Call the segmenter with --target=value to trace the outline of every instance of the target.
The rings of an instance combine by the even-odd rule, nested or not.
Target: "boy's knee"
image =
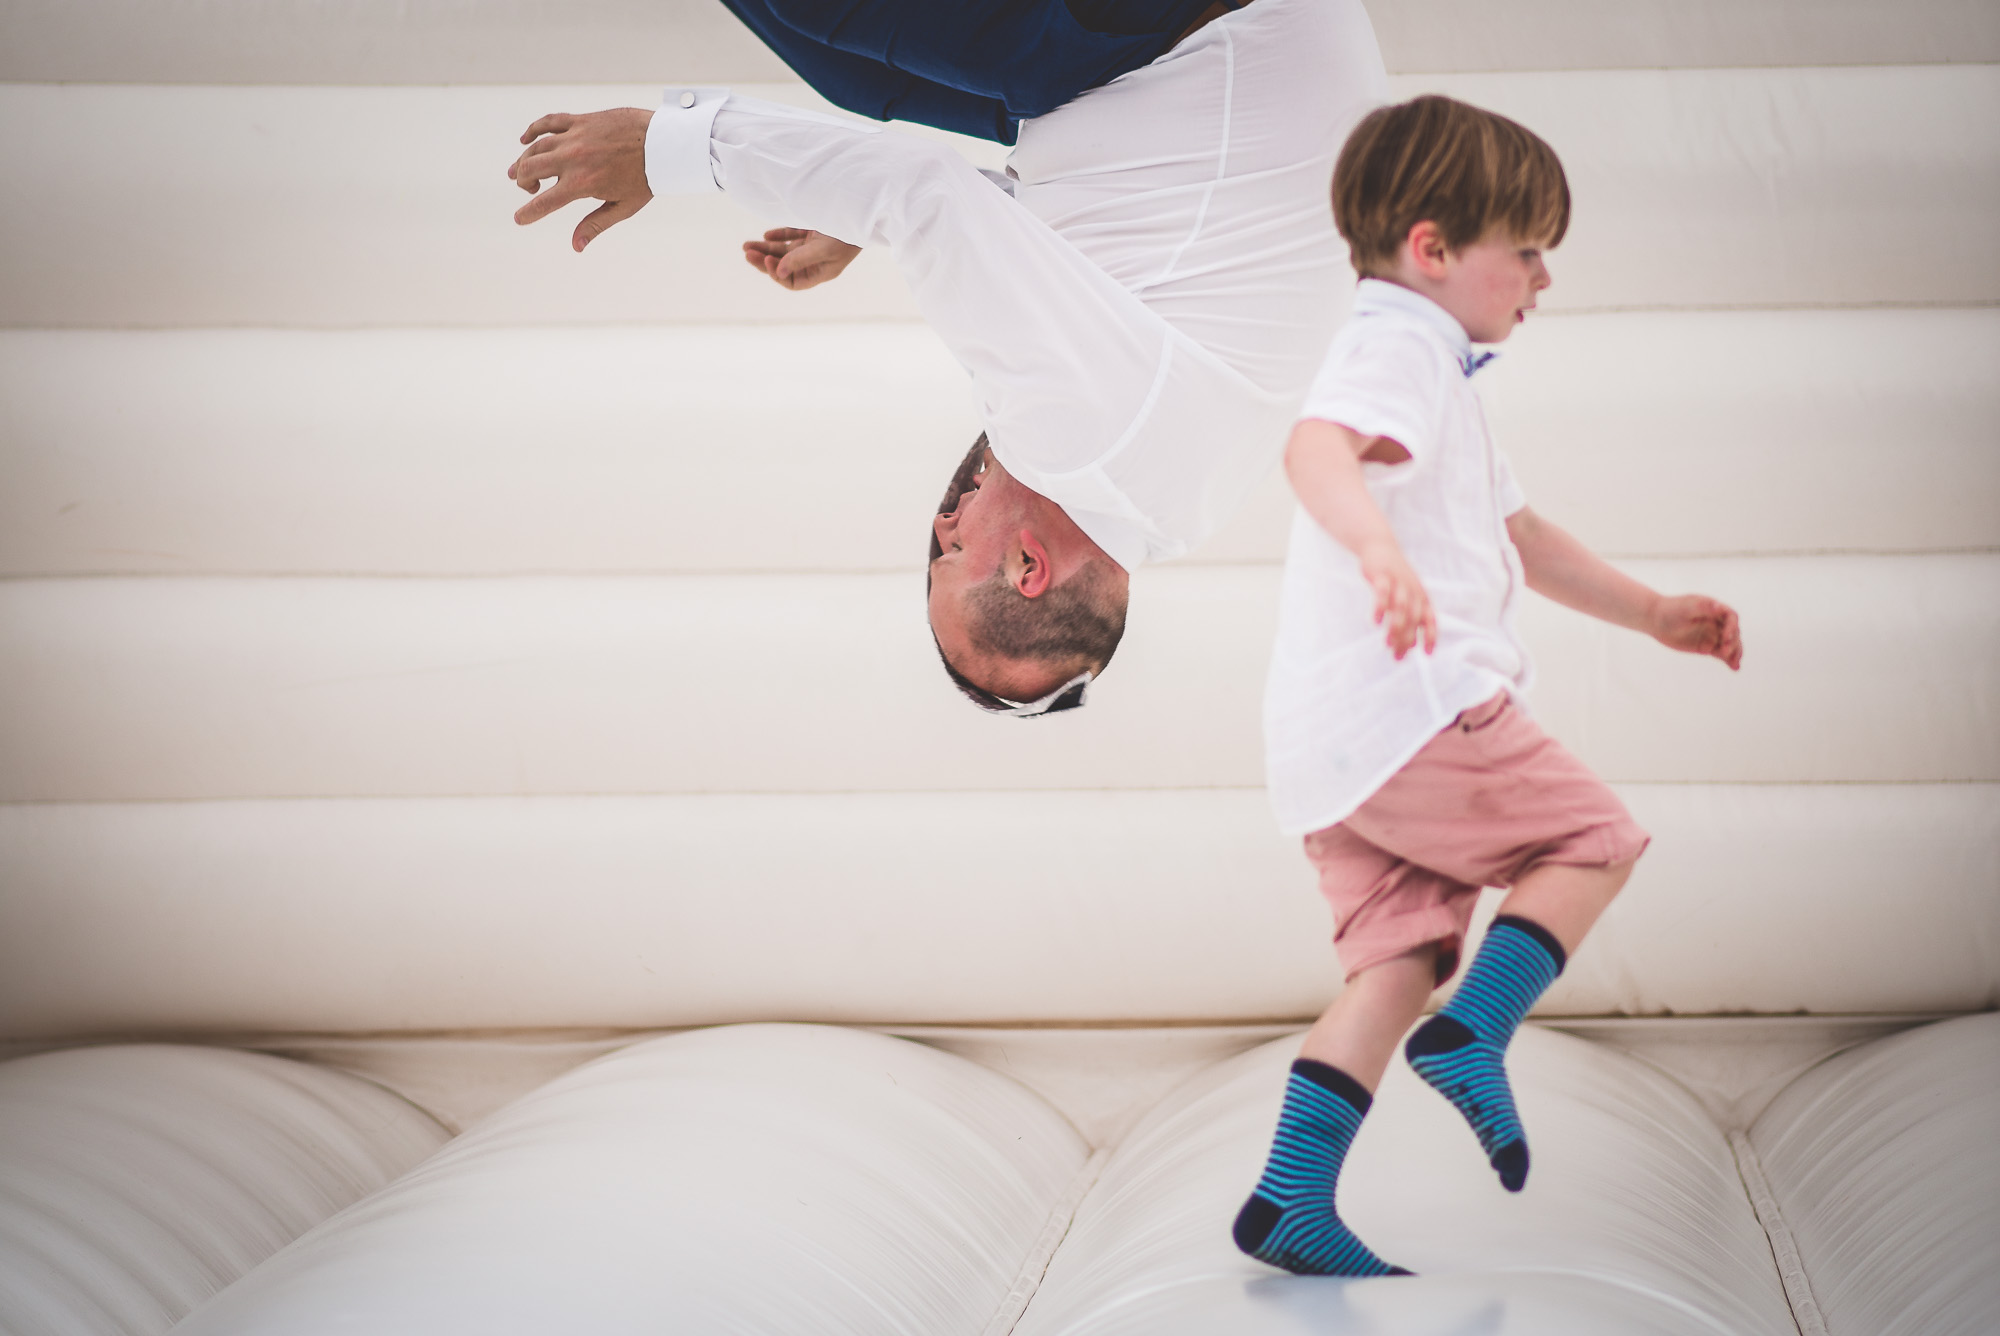
[[[1610,884],[1610,894],[1617,895],[1627,883],[1643,853],[1643,848],[1639,853],[1635,853],[1622,861],[1606,865],[1603,870]]]

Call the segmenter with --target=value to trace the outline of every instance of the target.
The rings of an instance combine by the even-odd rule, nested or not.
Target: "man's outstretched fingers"
[[[572,248],[581,251],[595,236],[643,207],[651,198],[644,167],[644,143],[652,113],[639,108],[616,108],[584,115],[552,114],[534,122],[522,136],[529,146],[517,160],[510,174],[535,199],[515,213],[516,224],[529,225],[574,201],[588,197],[611,207],[596,210],[572,235]]]
[[[583,196],[583,191],[579,188],[559,183],[545,193],[541,193],[515,212],[514,219],[518,225],[530,224]]]
[[[617,201],[603,204],[580,220],[573,234],[572,243],[574,252],[582,253],[591,240],[611,226],[636,213],[642,202]]]
[[[557,176],[560,171],[560,165],[556,158],[553,141],[543,143],[538,141],[521,154],[509,167],[508,174],[522,189],[530,193],[538,191],[542,181]]]
[[[518,141],[525,145],[545,134],[561,133],[571,128],[575,118],[569,113],[553,113],[544,116],[532,123]]]

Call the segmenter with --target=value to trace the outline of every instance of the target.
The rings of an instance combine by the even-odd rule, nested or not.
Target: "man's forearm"
[[[1521,557],[1529,587],[1561,604],[1595,618],[1630,629],[1651,632],[1658,593],[1614,568],[1566,531],[1523,508],[1507,519],[1508,530]]]
[[[680,108],[670,94],[649,131],[648,170],[656,194],[668,175],[694,191],[722,189],[755,214],[858,246],[882,248],[894,260],[922,316],[974,379],[988,433],[1033,465],[1072,468],[1094,458],[1127,431],[1154,386],[1173,335],[1166,323],[1039,218],[988,182],[949,146],[735,95],[716,106],[697,94],[694,107]]]

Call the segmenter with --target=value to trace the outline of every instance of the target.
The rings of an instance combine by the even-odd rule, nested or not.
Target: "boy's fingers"
[[[1393,611],[1389,641],[1396,658],[1401,660],[1415,642],[1415,630],[1407,604],[1405,591],[1399,588],[1397,605]]]
[[[1721,603],[1710,600],[1704,610],[1703,649],[1735,670],[1740,662],[1740,639],[1735,612]]]

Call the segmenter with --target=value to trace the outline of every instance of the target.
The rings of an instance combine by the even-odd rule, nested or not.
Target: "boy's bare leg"
[[[1378,1087],[1384,1071],[1399,1042],[1421,1012],[1435,986],[1435,943],[1365,969],[1352,979],[1307,1034],[1299,1056],[1339,1069],[1352,1077],[1372,1094]]]
[[[1602,868],[1544,864],[1523,875],[1509,895],[1449,1003],[1411,1035],[1404,1052],[1414,1070],[1458,1108],[1477,1136],[1505,1188],[1519,1192],[1529,1171],[1528,1148],[1504,1065],[1505,1052],[1527,1011],[1560,973],[1570,954],[1628,879],[1635,860]]]
[[[1399,1038],[1419,1014],[1435,983],[1435,944],[1426,946],[1358,972],[1311,1030],[1290,1076],[1267,1168],[1234,1224],[1233,1235],[1240,1249],[1273,1265],[1304,1274],[1375,1276],[1402,1273],[1369,1250],[1340,1220],[1335,1202],[1338,1177],[1347,1152]]]
[[[1607,867],[1596,867],[1542,864],[1521,877],[1500,907],[1500,913],[1529,919],[1553,934],[1567,953],[1572,953],[1628,880],[1636,864],[1636,859]]]

